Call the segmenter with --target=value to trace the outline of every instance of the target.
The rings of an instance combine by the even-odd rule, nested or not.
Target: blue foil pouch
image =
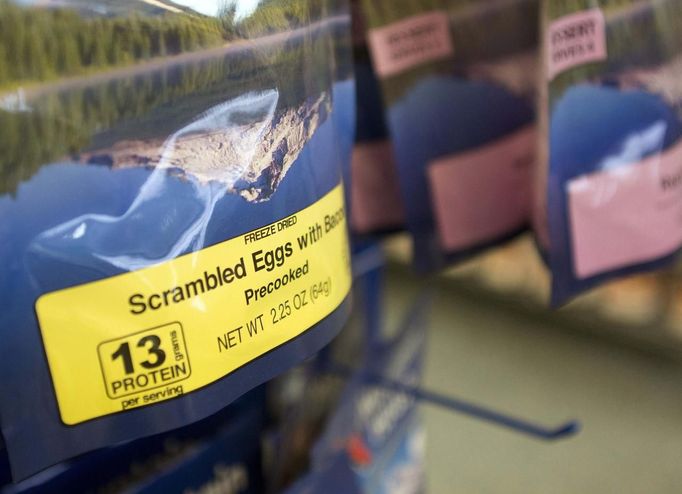
[[[418,386],[422,378],[425,353],[427,304],[421,303],[411,310],[398,334],[374,355],[368,356],[368,365],[356,371],[347,385],[323,434],[315,446],[313,453],[312,475],[331,470],[332,465],[342,456],[355,476],[361,493],[386,494],[394,492],[421,493],[425,488],[424,455],[424,435],[417,403],[414,397],[388,389],[377,383],[377,376],[411,386]]]
[[[580,293],[612,278],[659,268],[671,263],[682,245],[682,222],[680,218],[682,175],[682,95],[680,88],[682,37],[677,26],[682,14],[682,5],[675,1],[620,2],[617,7],[605,2],[595,2],[581,6],[548,0],[543,3],[544,54],[543,132],[536,220],[539,243],[545,252],[552,272],[552,304],[559,305]]]
[[[349,10],[344,1],[196,2],[85,2],[71,0],[52,4],[0,1],[0,371],[0,424],[16,481],[58,462],[95,449],[178,428],[216,413],[241,395],[318,351],[336,335],[347,317],[351,284],[342,175],[349,167],[355,121]]]
[[[385,117],[380,85],[372,66],[366,36],[366,24],[359,0],[353,0],[351,4],[352,8],[354,65],[356,86],[356,139],[351,162],[352,173],[351,190],[351,222],[352,232],[361,237],[385,234],[404,229],[404,210],[400,193],[395,157]]]
[[[442,0],[397,5],[389,0],[363,0],[373,65],[381,84],[388,126],[393,143],[407,226],[413,237],[415,266],[421,271],[432,271],[511,237],[526,229],[530,207],[530,180],[535,148],[535,98],[537,83],[537,0],[500,1]]]

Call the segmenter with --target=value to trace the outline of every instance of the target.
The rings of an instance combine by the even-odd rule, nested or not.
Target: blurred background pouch
[[[404,228],[404,210],[400,193],[393,147],[387,127],[379,82],[372,66],[366,36],[366,24],[359,0],[352,0],[351,5],[352,9],[354,66],[356,86],[356,141],[352,157],[351,204],[351,226],[353,233],[360,235],[377,234],[393,232]]]
[[[374,68],[380,80],[390,134],[393,141],[407,224],[414,240],[416,266],[423,270],[432,270],[517,234],[526,228],[530,204],[530,174],[535,148],[534,106],[536,82],[538,2],[530,0],[476,2],[464,0],[446,0],[399,4],[382,0],[364,0],[363,4],[369,30],[368,37]]]
[[[546,178],[543,187],[546,223],[540,227],[546,232],[552,276],[552,303],[560,304],[579,293],[615,277],[658,268],[670,263],[682,245],[682,82],[682,35],[677,27],[682,14],[682,4],[675,1],[648,1],[596,2],[594,7],[580,10],[570,2],[547,0],[543,16],[545,77],[544,126],[542,145]]]
[[[425,442],[425,433],[415,397],[382,386],[380,380],[384,378],[409,386],[419,386],[422,380],[426,343],[426,321],[430,304],[421,301],[408,311],[398,332],[387,340],[383,347],[377,349],[375,354],[368,356],[366,365],[354,370],[324,431],[313,450],[312,473],[329,471],[336,462],[344,460],[353,473],[360,493],[385,494],[399,492],[407,494],[424,492],[425,486],[424,454]]]

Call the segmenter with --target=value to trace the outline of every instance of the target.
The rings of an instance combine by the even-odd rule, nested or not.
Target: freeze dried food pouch
[[[537,0],[432,0],[421,2],[392,2],[388,0],[364,0],[373,64],[381,82],[389,127],[394,144],[407,224],[414,238],[415,265],[422,270],[436,269],[451,261],[512,236],[525,228],[530,204],[530,168],[534,152],[534,105],[537,82]]]
[[[311,454],[314,445],[325,428],[331,414],[336,412],[335,408],[341,394],[346,387],[348,379],[346,374],[333,371],[337,365],[357,365],[365,359],[377,356],[368,331],[364,310],[354,303],[354,310],[343,331],[322,351],[301,365],[272,381],[268,385],[269,410],[275,427],[266,436],[267,445],[264,449],[267,453],[264,465],[267,472],[268,492],[282,492],[294,483],[309,487],[317,475],[307,475],[312,461]],[[368,304],[359,288],[362,284],[354,270],[355,280],[353,288],[355,301],[360,300]],[[337,469],[332,468],[320,475],[325,478]],[[338,482],[334,484],[339,492],[345,492]],[[359,259],[354,251],[353,263]]]
[[[423,374],[426,338],[426,322],[429,306],[419,299],[411,309],[397,334],[374,355],[370,355],[366,365],[356,370],[342,395],[336,410],[325,431],[313,450],[313,472],[324,472],[337,460],[339,454],[344,453],[350,466],[356,477],[360,492],[368,494],[390,494],[398,492],[406,494],[418,494],[425,491],[425,459],[424,454],[425,436],[416,400],[413,396],[384,387],[376,381],[378,376],[409,386],[419,386]]]
[[[676,0],[606,2],[549,0],[544,3],[545,80],[547,85],[544,118],[544,167],[539,181],[546,183],[539,214],[546,212],[546,239],[552,276],[552,302],[556,305],[585,290],[613,277],[658,268],[670,262],[682,244],[682,34],[679,27],[682,16],[682,3]]]
[[[264,450],[268,451],[268,459],[265,463],[268,483],[268,492],[281,492],[287,488],[307,470],[310,459],[310,451],[343,387],[344,382],[341,378],[322,371],[324,360],[321,354],[326,354],[327,348],[312,360],[280,377],[269,385],[269,399],[275,428],[267,435],[268,447]],[[336,345],[337,339],[332,345]]]
[[[354,107],[348,8],[343,1],[179,2],[10,2],[0,0],[0,291],[0,413],[2,430],[16,480],[57,462],[93,449],[176,428],[215,413],[240,395],[314,353],[336,335],[347,315],[350,272],[341,172],[350,156]]]
[[[379,82],[372,67],[366,37],[366,23],[361,9],[360,0],[351,1],[352,10],[354,59],[356,90],[356,141],[353,151],[351,166],[351,204],[350,211],[352,231],[360,236],[365,235],[387,233],[402,229],[404,225],[404,210],[400,193],[396,166],[393,148],[387,127]]]

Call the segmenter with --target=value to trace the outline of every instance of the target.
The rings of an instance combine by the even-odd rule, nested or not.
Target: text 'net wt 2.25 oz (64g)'
[[[0,0],[0,172],[2,176],[0,196],[0,337],[0,411],[2,430],[15,478],[23,478],[58,461],[100,447],[182,426],[214,413],[240,395],[315,352],[335,335],[346,317],[351,282],[341,172],[349,160],[353,140],[354,106],[348,8],[340,1],[191,2],[101,3],[73,1],[46,8]]]
[[[679,28],[682,17],[682,3],[675,0],[649,1],[582,1],[546,0],[543,5],[544,77],[541,118],[542,126],[535,221],[539,245],[545,250],[552,273],[552,303],[560,304],[583,291],[614,277],[661,267],[672,260],[682,244],[682,33]]]
[[[373,65],[381,84],[388,126],[393,142],[407,226],[414,237],[415,265],[421,270],[434,270],[483,248],[507,239],[525,229],[530,205],[530,173],[535,147],[535,99],[537,55],[537,22],[538,4],[536,0],[492,1],[452,0],[424,0],[398,3],[385,0],[363,0]]]

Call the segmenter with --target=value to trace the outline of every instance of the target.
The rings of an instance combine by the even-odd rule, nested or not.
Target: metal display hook
[[[501,412],[460,398],[449,396],[426,389],[420,386],[412,386],[375,373],[368,369],[360,370],[334,362],[328,358],[323,360],[323,366],[329,372],[345,377],[361,372],[368,382],[397,393],[403,393],[421,402],[437,405],[454,412],[459,413],[536,438],[548,441],[555,441],[575,435],[580,429],[580,423],[574,419],[555,427],[547,427],[537,423]],[[382,306],[381,294],[383,287],[383,272],[385,260],[380,246],[375,242],[368,242],[361,246],[357,245],[353,256],[355,277],[363,296],[362,309],[365,314],[365,343],[368,348],[376,348],[381,346]]]
[[[421,402],[440,406],[448,410],[470,416],[480,420],[540,439],[549,441],[553,441],[566,438],[576,434],[581,429],[578,421],[572,420],[555,427],[548,427],[520,418],[462,399],[431,391],[419,386],[413,386],[370,372],[359,371],[364,372],[364,376],[369,383],[397,393],[403,393]],[[350,367],[335,363],[330,365],[327,370],[347,378],[358,371]]]

